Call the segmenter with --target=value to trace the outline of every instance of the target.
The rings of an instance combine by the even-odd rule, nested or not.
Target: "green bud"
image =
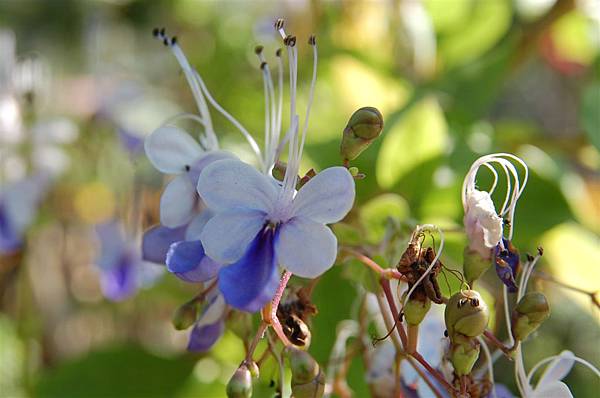
[[[478,252],[471,250],[467,247],[466,247],[463,254],[463,271],[468,283],[472,286],[472,282],[478,279],[489,269],[491,265],[491,261],[482,257]]]
[[[228,383],[226,387],[226,393],[228,398],[250,398],[252,395],[252,384],[251,373],[245,365],[241,365],[236,371],[231,378]]]
[[[350,118],[347,125],[344,130],[340,150],[341,156],[346,160],[353,160],[359,156],[381,133],[383,128],[383,118],[381,114],[376,108],[370,107],[363,107],[356,111]]]
[[[310,354],[297,348],[292,346],[288,346],[285,351],[289,361],[292,375],[291,384],[293,398],[316,398],[321,397],[324,393],[325,382],[323,373],[320,368],[319,364],[314,360]]]
[[[404,316],[408,324],[413,325],[419,325],[422,321],[429,310],[431,306],[431,301],[427,298],[423,301],[416,299],[411,296],[411,297],[406,303],[404,307]]]
[[[451,340],[455,338],[455,335],[460,334],[469,337],[475,337],[481,335],[487,327],[489,319],[489,310],[479,293],[473,290],[464,290],[457,293],[450,298],[445,309],[445,323]]]
[[[356,177],[358,175],[359,171],[360,170],[356,167],[350,167],[348,170],[353,177]]]
[[[192,300],[184,304],[177,309],[174,314],[172,318],[172,323],[177,330],[184,330],[192,326],[197,319],[200,312],[200,304],[194,300]]]
[[[536,292],[532,292],[524,295],[517,305],[514,309],[512,315],[512,333],[516,340],[520,341],[524,340],[542,324],[550,315],[550,309],[546,297],[542,293]]]
[[[450,359],[453,365],[456,375],[461,376],[470,374],[475,363],[479,357],[480,349],[480,343],[475,339],[458,335],[452,342],[450,357]]]

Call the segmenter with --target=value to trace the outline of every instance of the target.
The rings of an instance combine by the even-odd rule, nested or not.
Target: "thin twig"
[[[349,253],[359,261],[377,273],[381,277],[388,279],[397,279],[401,280],[406,281],[406,278],[399,272],[395,269],[391,268],[384,268],[367,256],[353,249],[344,246],[343,250]]]
[[[512,352],[511,348],[504,345],[491,331],[487,330],[485,330],[483,334],[495,347],[499,349],[504,353],[506,357],[512,360]]]

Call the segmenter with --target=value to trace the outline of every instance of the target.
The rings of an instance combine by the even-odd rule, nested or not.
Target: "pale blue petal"
[[[230,264],[240,259],[245,252],[248,246],[263,227],[265,223],[265,213],[256,210],[236,209],[231,211],[215,214],[206,224],[200,236],[204,249],[208,256],[220,263],[225,264]]]
[[[234,160],[221,160],[212,163],[204,168],[199,178],[197,188],[199,194],[209,208],[214,211],[224,211],[236,208],[244,208],[262,211],[266,213],[271,211],[278,195],[278,190],[272,182],[272,178],[260,173],[254,168],[240,161]]]
[[[303,218],[297,217],[281,225],[278,229],[275,246],[278,262],[282,266],[297,276],[308,278],[314,278],[320,275],[330,268],[334,264],[337,254],[337,239],[331,230],[325,225]]]
[[[237,157],[233,154],[231,152],[219,150],[215,150],[213,151],[205,152],[201,157],[191,164],[191,168],[187,174],[194,186],[196,186],[198,182],[199,175],[207,166],[216,161],[229,159],[230,160],[237,160]]]
[[[355,195],[355,184],[353,178],[346,168],[342,167],[331,167],[320,172],[298,191],[293,204],[293,214],[297,216],[305,217],[317,222],[328,224],[337,222],[344,218],[353,206]]]
[[[573,398],[571,391],[565,383],[559,381],[555,381],[547,384],[539,385],[533,392],[530,398]]]
[[[144,144],[146,154],[150,161],[159,171],[169,174],[179,174],[186,171],[186,166],[190,166],[202,155],[203,151],[198,142],[191,137],[188,133],[174,126],[162,126],[146,137]]]
[[[95,227],[96,233],[99,240],[99,254],[95,264],[106,270],[114,268],[118,266],[127,250],[126,244],[121,226],[116,222],[107,222],[109,223],[100,224]]]
[[[192,219],[198,199],[196,192],[193,186],[185,175],[180,175],[173,179],[166,187],[161,197],[160,204],[160,221],[165,227],[175,228],[187,223]]]
[[[268,229],[260,232],[252,242],[244,255],[238,262],[222,268],[219,273],[219,288],[228,305],[243,311],[254,312],[259,310],[273,298],[279,283],[279,274],[273,247],[273,231]]]
[[[206,224],[214,215],[214,213],[207,209],[204,209],[201,213],[195,216],[189,224],[185,233],[185,240],[200,240],[200,236],[203,229]]]
[[[547,384],[559,381],[566,377],[571,370],[575,362],[574,355],[571,351],[565,350],[560,353],[559,357],[555,358],[546,368],[539,380],[538,385]]]

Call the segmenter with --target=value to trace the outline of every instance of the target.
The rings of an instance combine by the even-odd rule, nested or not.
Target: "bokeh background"
[[[218,101],[261,139],[263,118],[262,79],[253,47],[262,43],[270,60],[279,44],[271,26],[276,17],[286,17],[290,31],[299,37],[300,67],[300,104],[306,103],[312,60],[306,38],[315,32],[319,47],[318,80],[303,169],[340,164],[338,149],[342,131],[352,111],[362,106],[378,106],[385,118],[384,135],[355,162],[367,178],[357,183],[359,208],[349,215],[352,225],[362,227],[361,237],[374,245],[382,238],[388,216],[407,226],[431,221],[449,230],[460,228],[462,220],[460,192],[463,177],[475,157],[497,151],[516,153],[528,163],[532,176],[516,211],[514,243],[525,253],[543,245],[545,252],[540,269],[573,286],[592,292],[600,288],[600,5],[594,0],[495,0],[285,1],[276,2],[168,0],[58,1],[0,1],[0,200],[13,182],[34,181],[22,202],[29,215],[20,247],[0,255],[0,397],[224,397],[224,386],[244,354],[241,341],[230,332],[206,355],[186,354],[187,332],[176,332],[171,323],[172,311],[195,294],[195,290],[155,266],[144,277],[147,282],[133,297],[117,302],[104,299],[100,286],[94,226],[115,219],[121,222],[132,245],[139,241],[141,231],[158,221],[158,199],[165,180],[146,160],[139,140],[175,113],[196,110],[185,79],[171,54],[150,35],[156,25],[175,35]],[[546,282],[536,282],[551,300],[552,316],[524,346],[527,369],[540,359],[567,349],[600,366],[600,319],[590,297]],[[337,265],[321,279],[313,295],[320,312],[313,321],[311,354],[322,363],[327,363],[338,322],[356,316],[358,274]],[[576,397],[596,397],[600,384],[588,369],[576,367],[566,379]],[[248,146],[227,120],[213,114],[222,146],[250,159]],[[447,266],[460,269],[465,238],[460,232],[448,234],[443,259]],[[358,397],[368,395],[362,362],[354,360],[347,380]],[[513,389],[512,364],[500,358],[495,378]],[[51,172],[52,177],[35,181],[40,171]],[[490,292],[497,291],[498,283],[489,275]],[[504,330],[499,319],[494,325],[501,337]],[[257,396],[268,396],[267,386]]]

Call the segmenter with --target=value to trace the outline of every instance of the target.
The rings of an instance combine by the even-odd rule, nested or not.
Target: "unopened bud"
[[[480,343],[475,339],[469,338],[465,336],[457,336],[452,342],[450,359],[453,365],[456,375],[461,376],[470,374],[474,365],[478,358],[480,353]]]
[[[463,254],[463,271],[468,283],[472,286],[472,282],[478,279],[490,268],[491,264],[491,260],[485,258],[478,252],[467,247],[466,247]]]
[[[409,325],[419,325],[423,320],[429,310],[431,306],[431,301],[427,298],[421,300],[411,297],[406,303],[404,307],[404,317]]]
[[[353,160],[359,156],[381,133],[383,128],[383,118],[380,112],[376,108],[370,107],[364,107],[356,111],[350,118],[344,130],[340,150],[342,157],[346,160]]]
[[[514,309],[512,315],[512,333],[516,340],[520,341],[524,340],[542,324],[550,315],[550,309],[546,297],[542,293],[536,292],[531,292],[523,296]]]
[[[464,290],[457,293],[450,298],[445,309],[445,323],[451,340],[455,339],[455,335],[460,334],[469,337],[475,337],[481,335],[485,330],[488,324],[489,318],[489,310],[479,293],[473,290]]]
[[[252,395],[252,382],[251,373],[245,365],[243,365],[238,368],[229,381],[226,387],[226,393],[228,398],[250,398]]]
[[[172,318],[172,323],[177,330],[184,330],[188,328],[194,324],[198,317],[200,310],[201,304],[193,300],[186,303],[179,307],[175,312]]]
[[[311,355],[306,352],[292,346],[288,346],[285,351],[289,361],[292,375],[291,383],[292,395],[296,398],[318,398],[323,396],[325,384],[324,375],[320,368],[319,364],[313,359]]]
[[[348,170],[353,177],[356,177],[359,173],[359,169],[356,167],[350,167]]]

